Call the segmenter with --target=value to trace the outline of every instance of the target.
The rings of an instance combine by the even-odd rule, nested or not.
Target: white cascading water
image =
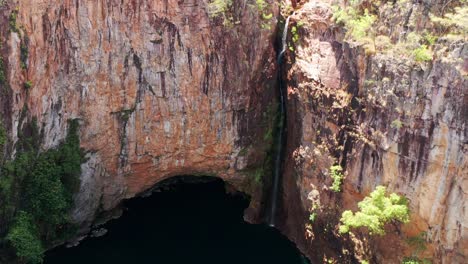
[[[270,226],[275,226],[275,219],[278,199],[279,187],[281,173],[282,157],[283,145],[285,144],[284,139],[285,108],[285,101],[283,88],[283,84],[281,76],[282,72],[282,63],[284,55],[287,49],[287,45],[288,29],[291,16],[289,16],[286,20],[282,37],[281,50],[278,55],[277,60],[279,67],[279,81],[280,103],[280,110],[279,133],[276,138],[276,150],[274,164],[273,186],[272,190],[271,203],[269,223]]]

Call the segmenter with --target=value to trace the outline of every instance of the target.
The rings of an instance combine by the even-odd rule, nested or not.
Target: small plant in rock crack
[[[33,84],[32,81],[29,80],[24,83],[24,88],[28,90],[31,88],[32,88]]]
[[[403,128],[404,123],[399,119],[394,119],[396,120],[393,120],[390,126],[393,128],[400,129],[402,126]]]
[[[309,221],[312,223],[314,223],[317,217],[317,213],[315,212],[314,212],[310,214],[309,217]]]
[[[344,177],[343,172],[343,168],[339,165],[335,165],[330,167],[330,175],[333,180],[332,187],[331,185],[330,189],[335,192],[339,192],[341,191],[341,187]]]

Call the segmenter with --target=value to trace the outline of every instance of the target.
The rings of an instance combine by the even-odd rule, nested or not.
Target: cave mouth
[[[164,181],[156,186],[150,194],[129,200],[124,203],[125,213],[118,219],[110,221],[103,227],[109,231],[104,236],[85,239],[78,246],[70,248],[60,247],[46,253],[45,264],[102,263],[117,264],[121,263],[196,264],[224,263],[241,264],[245,263],[296,264],[307,263],[306,259],[302,256],[293,243],[275,229],[267,226],[250,224],[244,221],[243,214],[249,203],[248,198],[241,193],[232,190],[219,177],[181,176]]]

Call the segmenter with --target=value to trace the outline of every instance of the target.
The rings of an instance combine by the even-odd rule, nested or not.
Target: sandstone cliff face
[[[468,254],[468,215],[466,211],[468,200],[467,192],[468,188],[468,88],[466,79],[467,45],[462,41],[446,48],[445,53],[437,55],[431,63],[411,63],[408,59],[379,53],[372,56],[366,56],[363,48],[351,46],[343,41],[342,31],[333,25],[331,18],[332,14],[329,1],[310,1],[303,4],[292,18],[293,26],[300,22],[303,26],[299,28],[300,41],[289,57],[290,68],[285,74],[288,81],[288,149],[284,178],[283,213],[285,219],[282,229],[297,242],[301,249],[318,262],[335,257],[336,263],[351,262],[366,259],[373,263],[400,263],[401,259],[415,252],[403,240],[427,231],[426,240],[428,249],[419,256],[432,258],[434,263],[466,263]],[[342,211],[346,209],[357,209],[357,203],[378,185],[386,185],[392,191],[409,197],[413,220],[402,228],[388,226],[388,235],[384,237],[366,238],[369,246],[359,249],[357,243],[350,247],[346,238],[339,236],[336,228]],[[327,188],[332,182],[329,172],[330,165],[341,164],[347,173],[342,193],[336,194]],[[312,226],[308,219],[313,206],[318,217]],[[345,249],[357,255],[360,250],[363,257],[346,257]],[[412,19],[420,14],[415,6]],[[341,252],[343,258],[339,259],[332,253]]]
[[[150,189],[156,183],[171,176],[192,174],[215,175],[254,196],[249,215],[256,219],[260,208],[261,189],[251,175],[264,163],[267,133],[271,135],[271,110],[275,108],[276,69],[273,45],[275,20],[265,21],[250,1],[236,1],[229,11],[234,23],[223,26],[223,17],[211,18],[207,10],[208,0],[126,0],[122,1],[104,0],[28,0],[0,1],[0,51],[6,82],[0,84],[1,121],[8,133],[9,142],[0,153],[6,158],[14,157],[14,145],[25,122],[36,116],[42,133],[41,148],[46,149],[56,146],[66,136],[67,120],[79,118],[81,146],[87,151],[87,162],[82,165],[81,188],[75,199],[74,221],[88,227],[101,212],[111,210],[123,200]],[[431,63],[414,65],[402,58],[385,55],[366,56],[362,48],[351,46],[343,41],[342,31],[332,25],[329,1],[319,1],[299,1],[292,23],[304,23],[299,30],[300,42],[288,56],[289,69],[285,74],[288,84],[288,141],[283,180],[282,222],[279,227],[312,259],[320,262],[341,252],[344,257],[338,261],[351,262],[366,258],[377,263],[396,263],[413,252],[402,240],[426,231],[428,248],[421,256],[432,256],[435,263],[464,263],[468,254],[467,207],[468,171],[467,150],[468,90],[466,82],[467,46],[463,42],[451,46]],[[388,235],[383,238],[369,238],[358,232],[356,239],[337,236],[336,227],[343,209],[355,209],[358,201],[380,184],[388,186],[391,191],[407,195],[411,202],[412,222],[404,227],[389,226]],[[347,171],[344,189],[339,195],[330,191],[329,167],[337,162]],[[312,206],[317,207],[318,217],[312,226],[308,221]],[[17,31],[12,29],[11,13],[16,11]],[[270,10],[277,10],[274,1],[269,1]],[[416,20],[417,9],[409,18]]]
[[[82,167],[81,188],[75,199],[74,221],[86,225],[93,222],[98,212],[111,210],[123,199],[132,197],[148,189],[161,180],[175,175],[215,175],[254,195],[252,207],[257,207],[260,199],[259,187],[251,189],[248,170],[262,165],[265,154],[262,141],[271,124],[269,117],[264,114],[275,100],[276,71],[273,30],[263,30],[261,25],[269,22],[274,29],[275,19],[265,22],[255,7],[238,0],[229,11],[235,22],[232,26],[224,26],[221,18],[210,17],[207,11],[207,0],[152,0],[98,1],[20,0],[3,2],[1,9],[2,53],[7,79],[2,96],[3,109],[2,118],[10,139],[9,157],[14,156],[13,147],[22,126],[20,118],[23,109],[27,109],[27,121],[36,116],[42,135],[42,148],[47,149],[55,146],[66,136],[67,120],[79,118],[81,145],[88,153],[88,160]],[[11,13],[17,11],[18,33],[11,29]],[[27,48],[28,57],[24,58],[22,48]],[[26,81],[33,85],[25,89]],[[274,11],[275,4],[269,6]]]

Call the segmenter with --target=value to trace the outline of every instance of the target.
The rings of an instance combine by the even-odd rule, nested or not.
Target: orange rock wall
[[[207,10],[208,0],[64,0],[9,0],[2,8],[2,37],[4,41],[2,49],[8,72],[9,93],[2,95],[4,102],[9,102],[9,112],[3,116],[12,142],[17,141],[21,111],[26,105],[28,120],[35,116],[43,133],[42,149],[56,146],[66,136],[67,120],[78,118],[81,124],[80,132],[81,144],[88,153],[88,161],[83,166],[82,184],[73,216],[76,222],[92,222],[97,211],[113,209],[122,199],[132,197],[150,188],[156,183],[171,176],[190,174],[216,175],[241,188],[248,179],[244,170],[249,166],[261,166],[265,153],[252,146],[262,143],[263,135],[268,128],[263,114],[275,99],[276,66],[273,46],[275,19],[265,22],[256,8],[237,1],[228,12],[234,21],[232,26],[223,26],[223,19],[210,17]],[[18,10],[17,23],[20,34],[8,29],[8,16],[14,9]],[[26,45],[29,52],[26,70],[21,67],[21,45]],[[270,30],[261,29],[264,23],[272,25]],[[33,83],[30,89],[23,88],[26,81]],[[238,155],[242,149],[248,149],[247,154]],[[270,4],[269,8],[274,12],[276,4]]]
[[[338,261],[333,263],[351,263],[360,261],[356,246],[347,236],[338,236],[337,227],[341,214],[345,210],[357,210],[357,203],[379,185],[388,186],[389,191],[405,195],[409,199],[412,221],[405,226],[389,225],[387,236],[366,238],[371,252],[360,251],[372,263],[401,263],[402,257],[409,256],[417,252],[404,241],[411,237],[427,231],[426,240],[427,250],[418,253],[420,258],[431,258],[434,263],[466,263],[468,254],[468,215],[466,211],[468,204],[468,145],[468,87],[466,77],[466,43],[458,43],[447,48],[447,52],[436,56],[434,62],[420,65],[410,62],[409,58],[380,54],[367,56],[362,47],[353,46],[343,41],[343,30],[333,24],[330,1],[304,1],[291,20],[291,26],[297,26],[300,39],[293,52],[288,53],[289,70],[284,74],[288,81],[288,147],[283,185],[283,231],[296,241],[300,248],[318,263],[326,259]],[[346,171],[343,191],[338,194],[329,189],[332,183],[329,167],[335,164],[341,164]],[[410,19],[419,17],[422,7],[415,6]],[[317,220],[311,225],[308,215],[313,212],[317,213]],[[395,125],[394,120],[401,120],[401,126]]]

